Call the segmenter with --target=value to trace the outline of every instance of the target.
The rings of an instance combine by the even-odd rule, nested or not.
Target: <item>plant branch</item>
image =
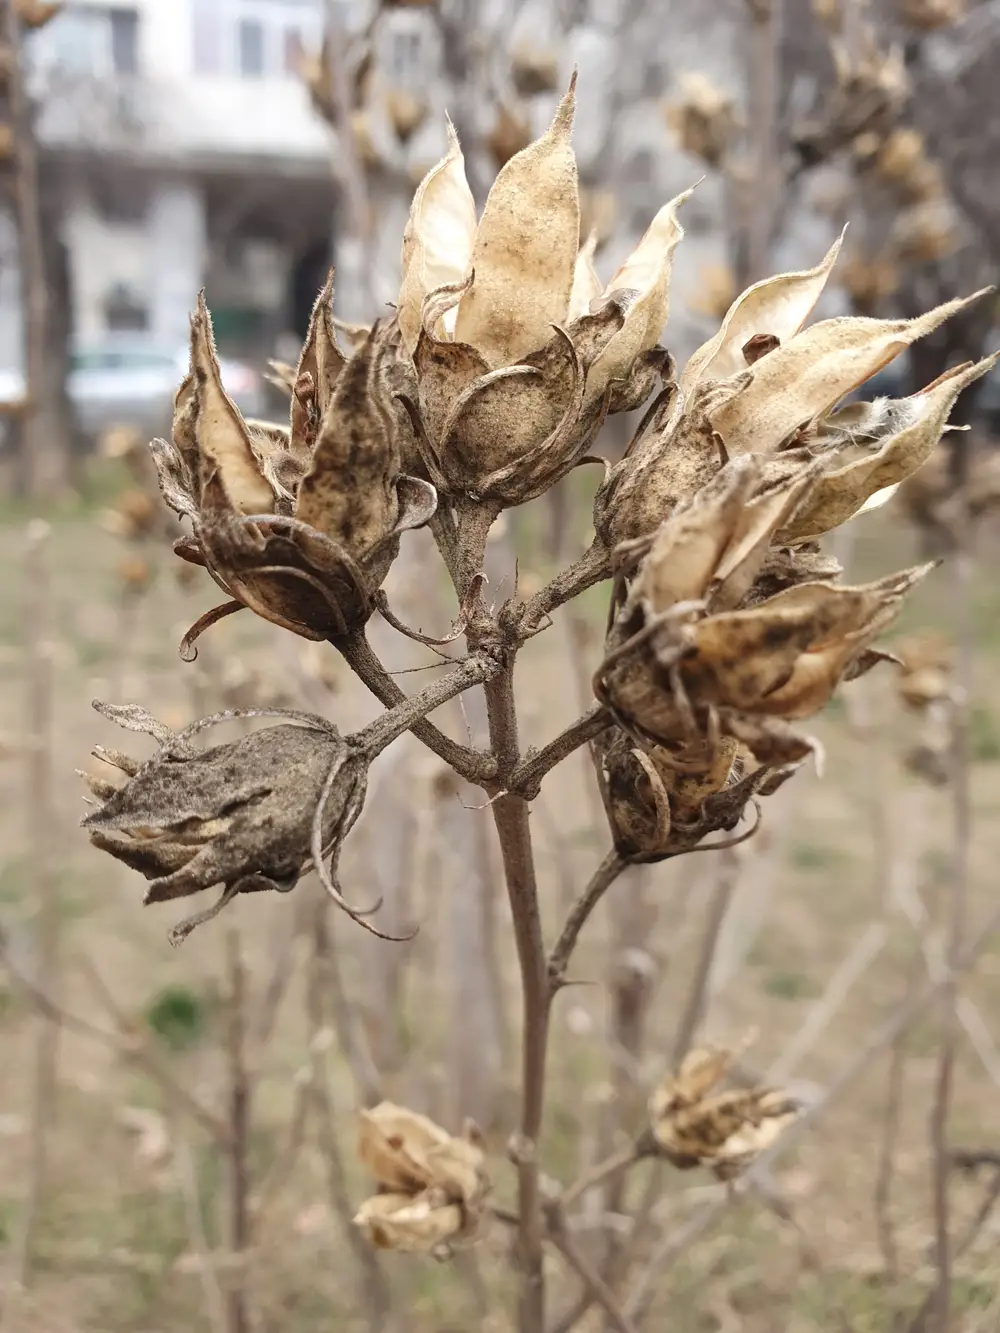
[[[372,756],[379,753],[406,731],[413,729],[431,712],[472,686],[484,683],[495,675],[500,668],[497,662],[484,654],[478,654],[470,657],[416,695],[401,700],[364,728],[353,734],[352,740]]]
[[[568,1211],[572,1204],[597,1185],[627,1170],[641,1159],[642,1155],[634,1143],[596,1163],[581,1175],[561,1195],[561,1204],[564,1211]]]
[[[554,768],[578,748],[592,740],[608,727],[611,718],[602,704],[596,704],[539,750],[529,752],[526,758],[519,764],[511,778],[511,788],[529,800],[537,797],[543,778]]]
[[[426,719],[412,722],[410,730],[429,749],[469,782],[488,788],[496,774],[496,761],[493,756],[462,745],[452,740]],[[407,696],[390,675],[368,642],[362,629],[333,643],[355,673],[375,697],[388,709],[407,702]]]
[[[588,884],[571,910],[549,958],[548,969],[548,980],[551,994],[555,994],[564,982],[565,972],[579,936],[589,917],[609,887],[627,867],[627,862],[612,848],[597,868]]]
[[[556,1198],[545,1202],[545,1212],[549,1239],[562,1255],[569,1266],[581,1280],[588,1294],[605,1313],[609,1324],[618,1333],[637,1333],[637,1327],[622,1310],[614,1293],[579,1248],[567,1229],[562,1199]]]
[[[543,620],[559,607],[575,598],[590,587],[611,577],[611,555],[599,537],[595,537],[589,548],[580,558],[560,573],[524,604],[521,620],[522,629],[528,635],[540,628]]]
[[[507,792],[493,801],[492,812],[499,839],[521,977],[523,1011],[521,1120],[515,1149],[519,1181],[519,1333],[542,1333],[545,1307],[542,1203],[538,1148],[543,1109],[549,1009],[549,990],[539,909],[528,805],[523,797]],[[506,784],[519,762],[518,733],[511,660],[500,674],[485,684],[490,740],[498,765],[498,781]]]
[[[226,1333],[249,1333],[251,1326],[247,1301],[245,1262],[250,1241],[249,1172],[250,1093],[246,1065],[246,994],[245,973],[238,932],[230,930],[227,936],[228,970],[228,1008],[226,1038],[226,1051],[228,1070],[228,1099],[227,1118],[231,1136],[228,1152],[228,1194],[225,1229],[228,1250],[236,1270],[225,1293]]]

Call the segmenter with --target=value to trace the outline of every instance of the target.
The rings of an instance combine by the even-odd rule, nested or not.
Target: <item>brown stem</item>
[[[973,631],[971,602],[972,562],[971,551],[960,550],[954,562],[958,655],[956,678],[956,699],[953,704],[952,757],[953,864],[949,909],[947,959],[949,976],[942,993],[942,1033],[934,1102],[929,1125],[934,1167],[933,1196],[937,1277],[929,1327],[947,1333],[951,1306],[953,1257],[950,1230],[950,1183],[948,1133],[958,1032],[956,963],[962,952],[967,927],[969,868],[972,822],[967,704],[972,682]],[[963,471],[959,478],[960,494],[967,511],[968,454],[971,444],[962,451]],[[964,541],[968,523],[958,525],[959,541]]]
[[[614,1293],[579,1248],[567,1228],[560,1199],[546,1202],[545,1209],[549,1238],[582,1282],[589,1296],[605,1313],[609,1326],[619,1333],[637,1333],[637,1327],[622,1310]]]
[[[583,927],[604,894],[626,867],[627,863],[613,848],[606,856],[595,871],[590,881],[571,910],[549,958],[548,973],[550,991],[554,995],[563,983],[569,961]]]
[[[496,760],[491,756],[454,742],[431,723],[425,719],[413,723],[410,729],[423,744],[468,781],[480,786],[488,786],[496,774]],[[389,709],[407,701],[407,696],[390,675],[374,651],[362,630],[336,641],[335,645],[349,665],[375,697]]]
[[[590,587],[611,577],[611,555],[599,538],[595,537],[591,545],[579,559],[559,574],[529,600],[525,604],[521,622],[524,630],[528,632],[540,626],[543,620],[559,607],[575,598]]]
[[[228,1202],[226,1212],[226,1239],[234,1270],[225,1297],[227,1333],[249,1333],[251,1326],[247,1302],[245,1262],[250,1239],[249,1184],[249,1138],[250,1098],[245,1059],[245,1028],[246,1010],[245,977],[238,932],[231,930],[227,936],[228,968],[228,989],[227,1056],[229,1084],[228,1095],[228,1118],[231,1137],[228,1154]]]
[[[635,1145],[631,1145],[598,1162],[586,1171],[562,1193],[561,1202],[564,1211],[568,1211],[571,1206],[588,1191],[609,1178],[617,1176],[640,1160],[640,1155]]]
[[[351,740],[374,757],[406,731],[411,730],[432,711],[472,686],[485,682],[499,670],[498,664],[486,655],[470,657],[447,674],[431,684],[418,694],[403,700],[390,708],[374,721],[353,735]]]
[[[28,751],[27,819],[37,912],[35,928],[38,979],[41,990],[58,1004],[59,894],[52,858],[52,839],[57,823],[53,810],[52,777],[52,706],[51,596],[47,555],[49,525],[38,521],[29,525],[27,547],[26,623],[29,628],[28,661],[29,688],[28,711],[32,743]],[[30,1280],[35,1236],[46,1188],[48,1139],[54,1121],[59,1023],[43,1009],[36,1013],[29,1183],[15,1253],[15,1286],[23,1286]]]
[[[740,866],[737,852],[725,850],[719,854],[715,886],[707,908],[705,927],[696,967],[675,1036],[672,1054],[674,1065],[678,1067],[687,1053],[704,1016],[708,988],[721,930],[738,883]]]
[[[511,788],[530,800],[537,796],[543,779],[554,768],[578,748],[593,739],[608,727],[611,719],[603,705],[596,704],[539,750],[532,752],[517,766],[511,780]]]
[[[513,924],[522,986],[522,1105],[516,1156],[519,1182],[519,1333],[541,1333],[544,1329],[545,1294],[543,1264],[543,1229],[538,1151],[543,1109],[549,1010],[549,993],[527,801],[509,792],[493,801],[492,811],[500,845]],[[498,766],[498,780],[504,785],[520,762],[512,661],[485,686],[490,741]]]

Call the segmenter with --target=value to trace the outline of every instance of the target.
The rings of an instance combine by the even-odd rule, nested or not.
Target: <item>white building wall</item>
[[[203,283],[206,247],[204,204],[200,192],[195,186],[184,182],[172,182],[160,186],[153,195],[146,239],[152,266],[150,289],[151,330],[158,340],[168,345],[183,345],[188,335],[190,313],[193,308],[195,295]]]

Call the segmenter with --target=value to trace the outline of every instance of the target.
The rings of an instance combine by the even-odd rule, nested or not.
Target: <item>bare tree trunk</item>
[[[58,235],[46,247],[45,230],[51,219],[43,216],[33,112],[24,81],[20,20],[9,3],[3,7],[3,35],[11,55],[7,77],[11,121],[15,145],[14,185],[19,249],[27,409],[20,436],[21,459],[20,484],[26,494],[50,498],[65,490],[69,483],[69,439],[59,405],[62,392],[57,366],[50,357],[52,319],[47,261],[52,257],[52,244],[58,244]]]

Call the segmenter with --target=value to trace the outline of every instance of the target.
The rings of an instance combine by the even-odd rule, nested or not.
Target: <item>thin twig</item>
[[[415,722],[410,728],[422,743],[469,782],[482,786],[488,785],[496,776],[496,760],[491,756],[456,743],[425,719]],[[338,640],[334,644],[352,669],[376,698],[388,708],[405,703],[407,696],[389,674],[371,647],[362,630]]]
[[[49,525],[37,520],[30,525],[27,536],[26,623],[29,627],[28,662],[28,710],[32,740],[27,759],[28,772],[26,821],[29,838],[35,905],[35,959],[39,988],[48,996],[58,997],[58,889],[53,867],[52,842],[57,823],[53,808],[52,773],[52,719],[53,699],[51,590],[47,556]],[[48,1140],[55,1114],[59,1024],[42,1009],[36,1014],[28,1188],[14,1251],[13,1282],[19,1288],[30,1282],[35,1236],[46,1188]]]
[[[634,1143],[595,1164],[586,1171],[561,1194],[561,1202],[564,1212],[568,1212],[571,1206],[588,1191],[609,1178],[621,1174],[641,1159]]]
[[[577,597],[588,588],[611,577],[611,556],[599,538],[595,537],[591,545],[579,559],[559,574],[529,600],[525,604],[520,623],[526,632],[534,630],[557,608]]]
[[[173,1128],[173,1164],[183,1202],[193,1252],[197,1259],[207,1316],[213,1333],[227,1333],[225,1302],[215,1265],[212,1259],[205,1231],[196,1173],[190,1145],[181,1133],[179,1126],[175,1124]]]
[[[543,778],[554,768],[579,747],[588,743],[608,727],[611,719],[603,705],[596,704],[538,751],[529,751],[527,758],[519,764],[511,778],[511,789],[517,791],[529,800],[537,797]]]
[[[406,731],[411,730],[431,712],[472,686],[483,683],[497,673],[499,666],[493,659],[485,655],[475,655],[470,657],[414,696],[403,699],[353,735],[352,740],[371,755],[379,753]]]
[[[583,927],[607,890],[627,867],[627,862],[612,848],[601,862],[570,912],[549,958],[548,969],[549,985],[553,995],[563,983],[569,961]]]
[[[672,1055],[674,1064],[678,1067],[687,1053],[703,1019],[710,977],[721,930],[739,880],[741,858],[736,850],[722,850],[717,859],[715,884],[707,909],[703,936],[698,959],[675,1035]]]
[[[618,1333],[637,1333],[637,1327],[622,1310],[614,1293],[579,1248],[567,1229],[559,1199],[546,1202],[545,1208],[548,1237],[580,1279],[593,1302],[604,1311],[610,1326]]]
[[[225,1209],[225,1235],[233,1270],[225,1293],[226,1333],[250,1333],[251,1325],[247,1303],[246,1263],[250,1240],[249,1171],[250,1092],[247,1079],[245,1040],[246,1012],[245,974],[238,931],[231,929],[227,934],[227,990],[226,1052],[228,1079],[228,1117],[231,1139],[227,1154],[228,1194]]]

